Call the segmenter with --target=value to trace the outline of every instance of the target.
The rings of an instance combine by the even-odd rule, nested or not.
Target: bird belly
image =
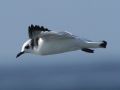
[[[79,50],[80,49],[79,44],[76,40],[72,39],[67,39],[69,40],[61,40],[47,41],[43,41],[42,44],[39,49],[39,54],[44,55],[58,54],[61,53],[72,51]]]

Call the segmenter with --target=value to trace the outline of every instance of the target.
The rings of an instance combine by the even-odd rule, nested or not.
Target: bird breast
[[[57,40],[46,41],[42,39],[39,40],[39,44],[38,51],[37,50],[38,54],[43,55],[45,55],[56,54],[65,52],[72,51],[80,49],[78,42],[76,40],[72,39]]]

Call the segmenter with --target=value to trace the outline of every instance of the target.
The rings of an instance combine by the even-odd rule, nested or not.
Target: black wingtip
[[[30,30],[37,30],[44,31],[42,32],[49,31],[47,32],[52,31],[47,28],[44,28],[44,26],[35,25],[31,24],[28,28]]]
[[[107,47],[107,41],[103,40],[101,44],[100,43],[100,47],[105,48]]]

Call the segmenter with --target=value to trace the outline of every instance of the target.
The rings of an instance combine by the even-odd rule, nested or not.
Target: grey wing
[[[29,38],[34,39],[32,38],[40,37],[42,31],[43,32],[48,31],[48,32],[52,30],[48,30],[48,29],[43,27],[43,26],[40,27],[39,25],[35,25],[35,26],[31,24],[32,25],[28,27],[28,32]]]
[[[75,39],[77,37],[68,32],[44,32],[42,33],[41,34],[41,38],[43,38],[45,40],[52,40],[65,39]]]

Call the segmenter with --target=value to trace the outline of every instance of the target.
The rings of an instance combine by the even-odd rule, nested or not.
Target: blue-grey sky
[[[119,39],[120,35],[120,1],[118,0],[0,0],[0,31],[1,29],[0,38],[1,43],[0,48],[0,58],[8,58],[15,59],[16,54],[20,51],[22,45],[28,38],[27,33],[28,35],[27,29],[28,25],[33,24],[43,25],[47,27],[52,30],[59,31],[68,31],[80,37],[85,38],[92,40],[98,41],[100,40],[104,40],[108,41],[108,45],[107,49],[100,49],[96,50],[96,53],[91,55],[80,51],[71,52],[63,54],[43,57],[27,54],[20,57],[23,60],[27,58],[44,59],[48,60],[49,59],[59,59],[60,57],[70,59],[70,58],[74,59],[76,56],[78,60],[83,59],[87,57],[92,58],[109,57],[118,56],[119,58],[119,53],[120,49],[119,48],[120,44]]]
[[[59,89],[64,90],[68,89],[69,90],[79,90],[83,89],[88,90],[96,90],[100,89],[109,90],[109,89],[120,90],[120,58],[119,54],[120,48],[120,40],[119,42],[120,34],[120,0],[0,0],[0,42],[0,88],[27,88],[39,88],[43,90],[57,90]],[[27,29],[29,24],[35,24],[42,25],[52,30],[59,31],[67,31],[72,33],[77,36],[95,41],[105,40],[108,41],[108,47],[105,49],[96,49],[95,54],[89,54],[81,51],[77,51],[71,52],[55,55],[43,56],[39,56],[31,54],[26,54],[17,59],[15,58],[17,53],[21,50],[22,45],[28,38],[28,34]]]

